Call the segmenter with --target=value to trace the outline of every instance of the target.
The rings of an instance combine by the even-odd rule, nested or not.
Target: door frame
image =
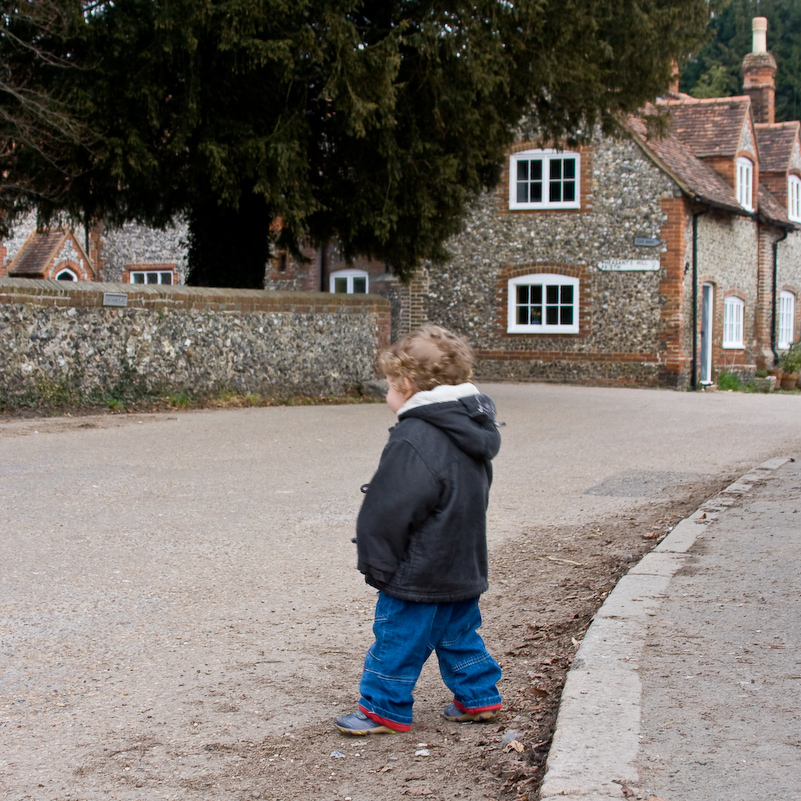
[[[700,383],[704,385],[712,385],[714,317],[714,284],[705,282],[702,286],[701,311],[701,326],[699,351]]]

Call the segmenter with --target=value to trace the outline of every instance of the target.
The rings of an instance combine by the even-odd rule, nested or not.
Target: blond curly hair
[[[440,326],[428,324],[407,334],[380,355],[378,361],[379,366],[387,380],[393,383],[400,379],[408,379],[415,391],[428,391],[439,385],[454,385],[469,382],[473,375],[473,351],[465,340]]]

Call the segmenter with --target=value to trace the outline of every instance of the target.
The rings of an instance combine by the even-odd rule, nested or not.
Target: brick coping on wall
[[[182,285],[136,285],[120,283],[68,282],[49,279],[0,278],[0,304],[22,303],[28,305],[66,307],[104,307],[104,294],[126,295],[127,308],[155,310],[180,309],[211,311],[256,312],[264,311],[306,313],[362,313],[371,311],[388,313],[390,303],[379,295],[352,295],[312,292],[296,292],[248,289],[193,287]]]

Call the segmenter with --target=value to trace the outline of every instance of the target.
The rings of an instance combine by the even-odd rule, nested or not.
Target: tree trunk
[[[188,214],[189,240],[187,284],[195,286],[250,288],[263,289],[269,253],[271,215],[262,197],[249,191],[243,191],[238,209],[221,207],[213,197],[194,205]]]

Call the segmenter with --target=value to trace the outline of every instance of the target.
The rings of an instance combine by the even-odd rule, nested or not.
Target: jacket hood
[[[444,431],[459,448],[473,458],[489,460],[496,455],[500,447],[500,435],[495,424],[496,407],[490,397],[479,392],[478,388],[470,382],[458,385],[440,385],[429,391],[419,392],[412,396],[397,412],[399,420],[410,418],[420,418]]]

